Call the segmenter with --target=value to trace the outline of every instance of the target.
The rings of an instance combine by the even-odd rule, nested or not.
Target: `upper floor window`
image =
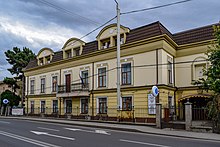
[[[42,78],[41,81],[41,93],[45,93],[45,78]]]
[[[51,62],[50,56],[47,56],[45,57],[46,63],[47,64]]]
[[[57,76],[53,76],[55,77],[52,77],[52,92],[56,92],[58,87],[57,82]]]
[[[122,34],[120,37],[120,44],[124,44],[124,38]],[[117,45],[117,36],[115,36],[114,38],[115,44],[116,47]]]
[[[84,85],[88,84],[88,70],[84,70],[86,71],[81,71],[81,74],[82,82]]]
[[[121,80],[122,85],[130,85],[131,83],[131,63],[124,63],[126,64],[122,64],[121,67],[121,78],[122,82]]]
[[[106,87],[106,67],[102,67],[104,68],[99,68],[98,71],[98,87]]]
[[[39,65],[43,65],[44,61],[43,63],[43,58],[40,58],[39,61]]]
[[[35,80],[31,80],[30,83],[30,94],[34,94],[34,88]]]
[[[106,40],[101,41],[101,49],[105,49],[110,47],[110,39],[106,39]]]
[[[80,54],[80,47],[73,49],[74,53],[74,56],[79,56]]]
[[[195,80],[197,80],[201,79],[205,77],[204,74],[204,70],[203,72],[204,68],[205,70],[206,64],[196,64],[194,68],[195,68]]]
[[[66,58],[71,58],[72,57],[72,53],[71,50],[67,50],[66,52],[65,50],[66,56]]]
[[[168,66],[167,64],[168,68],[168,84],[173,84],[173,64],[172,63],[168,61]]]

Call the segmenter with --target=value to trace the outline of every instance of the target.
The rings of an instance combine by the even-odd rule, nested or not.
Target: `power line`
[[[74,16],[72,15],[74,15],[81,18],[83,20],[90,23],[97,25],[101,24],[100,23],[86,17],[85,17],[73,12],[61,7],[54,4],[45,0],[37,0],[40,2],[48,6],[58,10],[72,17]]]
[[[167,4],[157,6],[143,9],[135,10],[121,13],[121,15],[129,14],[134,13],[145,11],[156,9],[170,6],[179,4],[191,1],[193,0],[182,0],[184,1],[180,1]]]
[[[197,61],[191,60],[180,62],[171,63],[174,65],[186,64],[191,63],[196,63],[208,61],[209,60],[202,59],[204,60],[195,60]],[[139,68],[148,67],[152,68],[156,66],[157,66],[157,64],[147,64],[143,65],[131,66],[131,68]],[[117,67],[115,67],[110,69],[109,69],[104,72],[100,73],[93,74],[87,77],[87,78],[91,78],[100,75],[98,74],[107,73],[109,72],[117,69]],[[163,64],[158,64],[159,67],[160,66],[165,66],[171,64],[169,63],[161,63]],[[79,82],[81,81],[80,77],[79,79],[77,79],[73,81],[71,81],[72,83]],[[50,87],[45,87],[45,91],[47,89],[50,89],[54,86],[48,86]],[[174,67],[177,68],[192,68],[190,67]],[[34,91],[39,91],[42,89],[34,89]],[[120,68],[122,69],[121,66]]]

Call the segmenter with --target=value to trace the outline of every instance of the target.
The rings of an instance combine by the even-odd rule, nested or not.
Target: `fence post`
[[[162,112],[161,104],[159,103],[157,103],[156,106],[156,127],[158,128],[162,128],[161,124]]]
[[[186,103],[185,104],[185,129],[187,130],[191,130],[192,122],[192,103],[188,102]]]

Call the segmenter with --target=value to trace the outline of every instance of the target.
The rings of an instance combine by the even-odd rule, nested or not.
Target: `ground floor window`
[[[87,114],[88,112],[88,99],[87,98],[85,99],[81,99],[81,113],[83,114]]]
[[[41,101],[41,104],[40,107],[41,105],[40,110],[41,113],[45,113],[45,108],[46,102],[45,101]]]
[[[53,113],[57,113],[58,111],[58,100],[53,100]]]
[[[122,97],[122,110],[132,110],[132,97],[130,96],[125,96],[127,97]]]
[[[72,100],[66,100],[66,113],[72,113]]]
[[[31,113],[34,113],[34,101],[29,102],[31,103]]]
[[[101,114],[106,114],[107,112],[107,98],[98,98],[98,113]]]

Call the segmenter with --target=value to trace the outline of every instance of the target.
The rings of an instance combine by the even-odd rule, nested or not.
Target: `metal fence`
[[[47,108],[35,108],[25,109],[25,115],[32,116],[54,117],[59,117],[73,119],[85,119],[113,121],[133,122],[153,123],[155,123],[155,114],[149,114],[150,111],[152,111],[152,108],[148,109],[149,108],[134,108],[127,110],[120,109],[114,108],[101,108],[103,109],[97,108],[83,108],[75,107],[77,108],[66,107],[61,109],[55,108],[49,108],[45,107]],[[153,112],[157,112],[155,108],[153,108]]]

